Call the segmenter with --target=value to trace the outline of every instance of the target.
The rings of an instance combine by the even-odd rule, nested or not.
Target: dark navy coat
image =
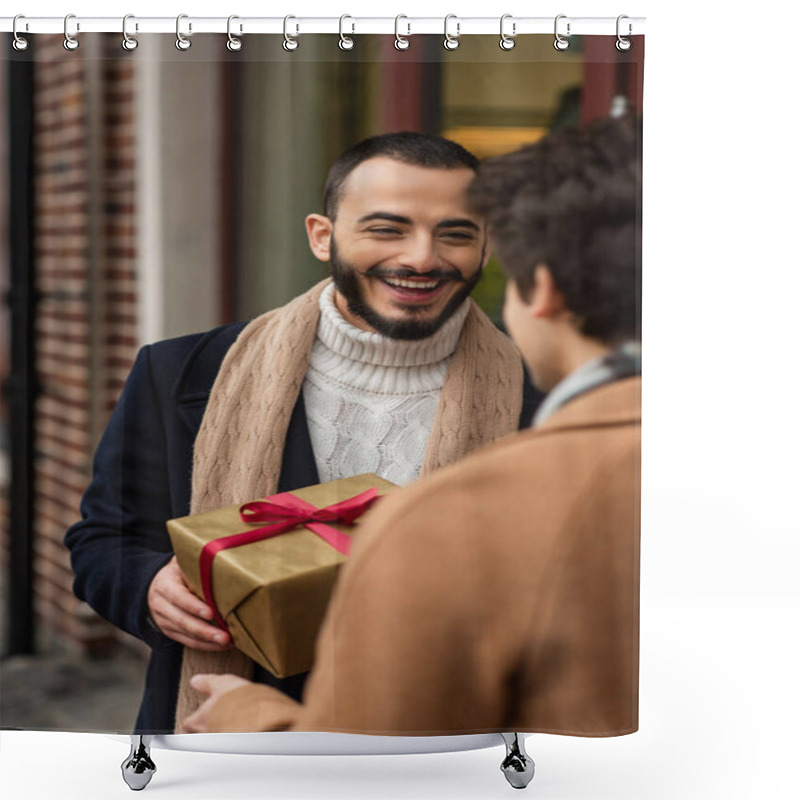
[[[151,579],[174,555],[164,521],[189,514],[190,504],[193,446],[212,386],[224,356],[246,323],[235,323],[206,332],[164,341],[141,348],[95,456],[93,479],[81,502],[82,520],[70,528],[64,541],[71,552],[75,593],[105,619],[151,646],[143,698],[134,733],[173,733],[183,646],[162,634],[149,618],[147,596]],[[278,488],[279,493],[319,482],[301,393],[290,420]],[[255,679],[276,686],[299,701],[306,675],[277,679],[257,666]],[[521,425],[528,425],[540,397],[526,382]]]

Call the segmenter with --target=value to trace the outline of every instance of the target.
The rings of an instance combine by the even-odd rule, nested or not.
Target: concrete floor
[[[109,658],[91,659],[77,655],[51,643],[46,650],[34,656],[14,656],[0,661],[0,727],[25,730],[107,732],[127,733],[132,730],[141,697],[146,664],[143,656],[122,645]]]
[[[12,608],[7,591],[6,573],[0,569],[0,646],[4,657],[0,658],[0,728],[25,730],[129,733],[133,728],[143,689],[148,648],[130,636],[114,645],[106,657],[90,658],[77,652],[55,634],[39,626],[36,631],[36,654],[6,657],[8,624]]]

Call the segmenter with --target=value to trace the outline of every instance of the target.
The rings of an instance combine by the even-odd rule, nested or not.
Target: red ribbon
[[[212,583],[212,567],[214,558],[220,551],[275,537],[299,526],[306,526],[342,554],[349,555],[351,541],[350,536],[324,523],[335,522],[351,524],[369,508],[378,497],[378,489],[372,488],[356,496],[324,508],[318,508],[287,492],[242,505],[239,510],[242,521],[246,523],[269,522],[273,524],[216,539],[205,544],[200,553],[201,587],[207,603],[212,609],[218,625],[227,633],[228,629],[218,610],[215,602]]]

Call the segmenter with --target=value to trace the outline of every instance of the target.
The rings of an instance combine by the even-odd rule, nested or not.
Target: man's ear
[[[538,264],[534,269],[534,283],[530,303],[532,316],[542,318],[554,317],[564,311],[566,307],[564,296],[556,286],[555,281],[549,268],[544,264]]]
[[[309,214],[305,220],[306,231],[310,248],[315,257],[321,261],[326,262],[330,261],[330,245],[333,228],[333,224],[329,217],[319,214]]]

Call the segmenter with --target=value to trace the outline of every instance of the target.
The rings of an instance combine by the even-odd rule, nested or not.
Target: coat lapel
[[[246,323],[240,323],[215,329],[204,336],[189,355],[174,388],[178,415],[186,426],[193,441],[198,433],[213,385],[224,357]],[[301,390],[294,408],[289,425],[283,457],[278,491],[287,491],[318,483],[318,476],[309,433],[303,398]]]
[[[215,328],[203,336],[188,357],[173,389],[178,415],[187,427],[193,440],[197,434],[213,384],[225,355],[244,327],[246,323],[239,323]]]
[[[208,398],[208,394],[193,398],[184,396],[178,398],[178,414],[189,430],[193,439],[195,437],[199,428]]]

